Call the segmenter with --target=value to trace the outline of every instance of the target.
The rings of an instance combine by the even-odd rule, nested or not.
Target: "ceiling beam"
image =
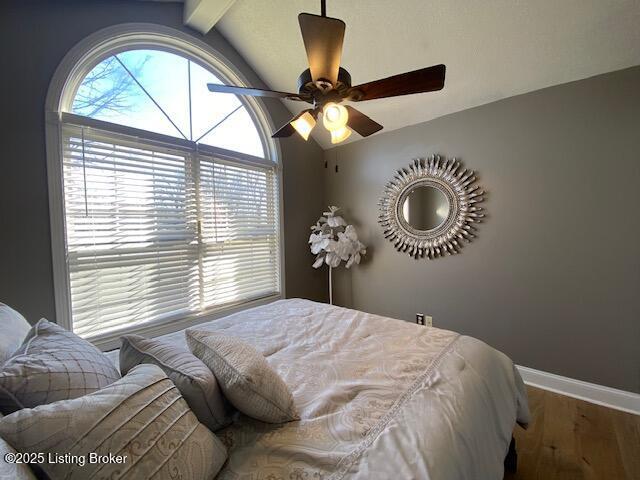
[[[204,34],[208,33],[213,27],[222,17],[231,6],[235,0],[186,0],[184,7],[184,23],[192,28]]]

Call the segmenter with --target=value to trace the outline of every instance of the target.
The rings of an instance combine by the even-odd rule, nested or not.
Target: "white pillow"
[[[211,370],[217,379],[224,394],[231,404],[247,416],[269,423],[282,423],[300,419],[292,395],[284,381],[270,366],[262,354],[250,345],[236,338],[212,332],[193,329],[186,329],[187,342],[194,355],[202,360]]]
[[[31,327],[24,317],[19,313],[3,303],[0,303],[0,365],[2,365],[20,346]]]
[[[42,453],[46,460],[39,465],[51,479],[82,480],[116,479],[123,478],[141,480],[178,478],[184,480],[212,480],[227,459],[226,449],[220,440],[197,420],[175,386],[157,365],[144,364],[133,368],[126,376],[98,391],[76,399],[60,401],[32,408],[26,408],[0,419],[0,433],[18,452]],[[111,461],[91,463],[92,455],[111,456]],[[47,463],[49,458],[68,458],[71,462]]]

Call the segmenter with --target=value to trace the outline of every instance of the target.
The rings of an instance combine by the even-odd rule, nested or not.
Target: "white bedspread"
[[[504,460],[516,421],[525,424],[530,420],[523,382],[509,358],[478,340],[448,331],[299,299],[279,301],[204,324],[197,328],[220,331],[241,338],[258,348],[290,387],[302,420],[281,425],[268,425],[240,415],[234,424],[218,433],[229,449],[229,458],[218,479],[270,480],[407,479],[454,480],[460,479],[481,480],[502,479]],[[183,331],[163,337],[186,347]]]

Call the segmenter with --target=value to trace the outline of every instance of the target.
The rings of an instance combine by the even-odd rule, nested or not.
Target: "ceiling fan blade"
[[[313,81],[322,80],[330,81],[335,87],[337,80],[342,52],[344,36],[346,25],[342,20],[305,13],[300,13],[298,18]]]
[[[267,97],[284,98],[292,100],[307,101],[306,97],[303,97],[298,94],[276,91],[252,88],[242,87],[227,85],[209,83],[207,86],[210,92],[225,93],[239,95],[244,95],[260,97]]]
[[[270,136],[273,138],[283,138],[288,137],[295,133],[295,129],[291,124],[290,122],[284,125]],[[294,119],[290,120],[293,121]]]
[[[352,87],[349,91],[349,99],[355,101],[362,101],[383,98],[441,90],[444,86],[446,66],[442,64],[396,75],[386,78],[370,82]]]
[[[383,129],[383,126],[379,124],[366,115],[354,108],[348,105],[344,107],[348,110],[348,119],[347,126],[354,130],[363,137],[369,136]]]

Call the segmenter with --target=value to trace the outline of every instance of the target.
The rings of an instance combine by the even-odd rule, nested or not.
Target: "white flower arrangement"
[[[316,223],[310,227],[312,231],[309,241],[311,252],[317,256],[312,268],[318,268],[325,264],[329,266],[329,290],[330,302],[332,302],[331,270],[339,266],[342,261],[346,262],[345,267],[349,268],[355,264],[359,264],[362,256],[366,254],[366,246],[359,240],[354,225],[347,225],[343,217],[336,214],[340,209],[335,206],[329,206],[329,211],[324,213]]]

